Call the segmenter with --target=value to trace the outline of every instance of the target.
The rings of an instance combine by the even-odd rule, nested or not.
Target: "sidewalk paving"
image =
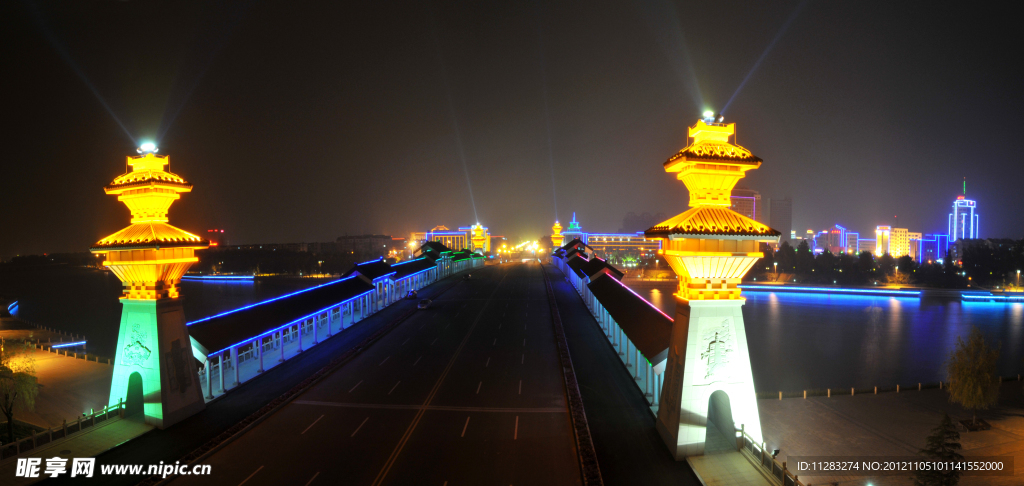
[[[941,420],[944,411],[956,421],[970,418],[972,413],[950,402],[946,391],[935,389],[919,391],[914,389],[897,393],[868,394],[822,397],[758,400],[763,432],[768,449],[780,449],[779,461],[786,461],[793,456],[916,456],[925,443],[926,438]],[[961,431],[962,455],[967,456],[986,456],[1013,455],[1015,467],[1014,476],[963,476],[960,485],[1024,485],[1024,391],[1020,382],[1003,382],[997,408],[977,413],[992,425],[992,430],[977,432]],[[876,477],[799,475],[804,484],[829,484],[837,481],[842,485],[902,486],[912,484],[911,476],[880,476]]]
[[[757,466],[749,460],[740,452],[727,452],[697,456],[687,457],[687,461],[704,486],[776,486],[770,481],[762,474]]]
[[[71,459],[92,457],[145,433],[155,428],[137,419],[123,419],[115,418],[71,435],[66,439],[58,439],[26,454],[19,456],[24,458],[33,457],[43,458],[41,470],[45,469],[45,459],[55,457],[68,459],[66,466],[69,472],[65,476],[70,473]],[[31,484],[50,477],[42,475],[38,478],[15,477],[18,459],[12,457],[0,463],[0,478],[3,478],[3,484],[13,486]],[[99,476],[98,465],[93,477]]]

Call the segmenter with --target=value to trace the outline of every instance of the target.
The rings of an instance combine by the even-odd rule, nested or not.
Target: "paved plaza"
[[[914,390],[897,393],[866,394],[854,396],[813,397],[777,400],[765,399],[758,401],[763,430],[768,450],[779,449],[778,460],[784,461],[793,456],[914,456],[925,444],[926,437],[940,422],[944,411],[955,420],[970,419],[971,413],[948,401],[948,395],[944,390],[932,389],[920,391]],[[1011,477],[988,477],[968,476],[961,478],[961,485],[1024,485],[1024,393],[1021,382],[1004,382],[1000,392],[1000,403],[996,408],[977,414],[992,425],[992,430],[969,433],[961,429],[961,442],[964,456],[1014,456],[1015,475]],[[904,486],[913,484],[910,476],[895,476],[870,478],[847,476],[800,476],[800,480],[806,484],[827,484],[838,481],[842,485]]]

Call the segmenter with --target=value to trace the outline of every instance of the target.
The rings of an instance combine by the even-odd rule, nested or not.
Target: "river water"
[[[18,300],[17,317],[34,323],[85,336],[89,352],[106,357],[114,357],[121,310],[121,282],[109,271],[77,267],[39,267],[0,272],[0,295]],[[320,279],[296,278],[271,278],[253,282],[218,282],[182,281],[183,307],[186,319],[190,321],[271,298],[325,282]]]
[[[756,389],[760,392],[777,391],[797,392],[807,389],[832,388],[836,391],[850,388],[887,387],[916,388],[917,383],[946,381],[945,363],[959,336],[966,338],[972,326],[980,328],[989,346],[1000,347],[999,373],[1005,377],[1024,372],[1024,304],[965,302],[952,298],[915,298],[744,291],[745,303],[743,312]],[[674,318],[675,309],[673,282],[660,289],[639,288],[635,291]]]
[[[845,295],[778,293],[744,291],[747,300],[743,309],[756,389],[760,391],[795,391],[825,388],[915,386],[919,382],[946,381],[945,362],[958,336],[966,336],[972,325],[980,328],[990,344],[1000,347],[999,372],[1006,377],[1024,372],[1024,304],[979,303],[942,298],[903,298]],[[120,281],[109,272],[83,268],[56,267],[0,272],[0,295],[19,299],[18,317],[88,337],[90,353],[113,357],[120,316]],[[183,305],[187,320],[194,320],[324,282],[316,279],[284,278],[247,283],[183,282]],[[674,316],[673,282],[658,288],[639,288],[635,290],[670,316]]]

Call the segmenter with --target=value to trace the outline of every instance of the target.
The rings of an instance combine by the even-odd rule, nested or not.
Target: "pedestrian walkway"
[[[0,463],[0,478],[4,478],[3,484],[13,486],[30,484],[50,477],[31,478],[15,477],[18,458],[42,458],[45,467],[45,458],[60,457],[68,460],[67,465],[71,464],[73,458],[93,457],[122,443],[139,436],[153,429],[153,425],[148,425],[137,419],[125,419],[115,418],[74,434],[66,439],[59,439],[39,447],[38,449],[22,455],[17,458],[13,457]]]
[[[40,386],[33,410],[27,411],[18,410],[14,419],[43,428],[60,427],[65,420],[71,422],[84,413],[101,409],[108,404],[111,379],[113,366],[48,352],[43,350],[35,349],[25,355],[34,360],[36,375]]]
[[[913,389],[896,393],[869,394],[775,400],[758,400],[763,432],[768,450],[779,449],[778,461],[785,461],[794,456],[915,456],[925,445],[926,438],[939,423],[945,411],[956,421],[971,418],[971,413],[950,402],[946,391],[935,389],[919,391]],[[1006,382],[1001,386],[999,406],[977,414],[992,425],[991,431],[967,432],[961,428],[962,455],[967,456],[1014,456],[1015,476],[961,477],[960,485],[1024,485],[1024,393],[1021,382]],[[913,484],[910,476],[859,477],[855,476],[813,476],[801,474],[799,479],[806,484],[830,484],[837,481],[842,485],[904,486]]]
[[[740,452],[721,453],[688,457],[687,461],[704,486],[776,486],[769,479],[762,474],[760,468]]]

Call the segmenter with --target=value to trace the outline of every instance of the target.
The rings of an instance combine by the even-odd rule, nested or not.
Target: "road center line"
[[[522,380],[519,380],[518,394],[522,395],[521,394],[522,384]]]
[[[390,355],[384,359],[379,365],[380,366],[382,366],[390,357]]]
[[[525,356],[525,354],[523,354],[521,360],[521,364],[524,364]]]
[[[242,486],[243,485],[256,474],[261,470],[262,470],[264,466],[262,465],[257,469],[238,485],[238,486]]]
[[[350,437],[354,437],[365,423],[368,421],[369,417],[368,415],[360,424],[350,436]]]
[[[515,421],[514,440],[518,439],[517,438],[518,432],[518,421],[519,417],[517,416],[516,415]]]
[[[374,486],[379,486],[384,480],[425,413],[427,409],[443,383],[472,334],[475,327],[482,317],[486,309],[508,274],[507,270],[487,299],[467,331],[462,341],[453,354],[448,364],[439,377],[411,423],[372,484]]]
[[[462,430],[460,437],[464,437],[466,431],[468,427],[468,424],[470,420],[470,418],[471,417],[467,416],[466,421]]]
[[[320,473],[318,470],[310,479],[305,485],[305,486],[309,486],[316,478]]]
[[[496,345],[496,342],[497,338],[495,338],[492,344],[492,346]]]
[[[489,356],[486,363],[485,362],[485,367],[488,367],[489,365],[489,363],[491,359]]]
[[[325,416],[323,415],[322,415],[318,418],[305,429],[299,434],[302,435],[316,424],[320,420]]]
[[[406,344],[411,338],[412,337],[408,338],[404,341],[403,341],[402,345]]]
[[[432,346],[438,339],[439,338],[435,338],[431,343],[430,346]]]
[[[364,380],[360,380],[356,385],[349,390],[349,393],[352,393],[363,381]]]
[[[415,367],[422,358],[422,356],[420,356],[413,364],[412,366]]]
[[[476,390],[476,394],[479,394],[480,388],[481,390],[482,382],[483,381],[480,381]]]
[[[388,393],[389,396],[400,383],[400,381],[398,381],[392,388]]]

